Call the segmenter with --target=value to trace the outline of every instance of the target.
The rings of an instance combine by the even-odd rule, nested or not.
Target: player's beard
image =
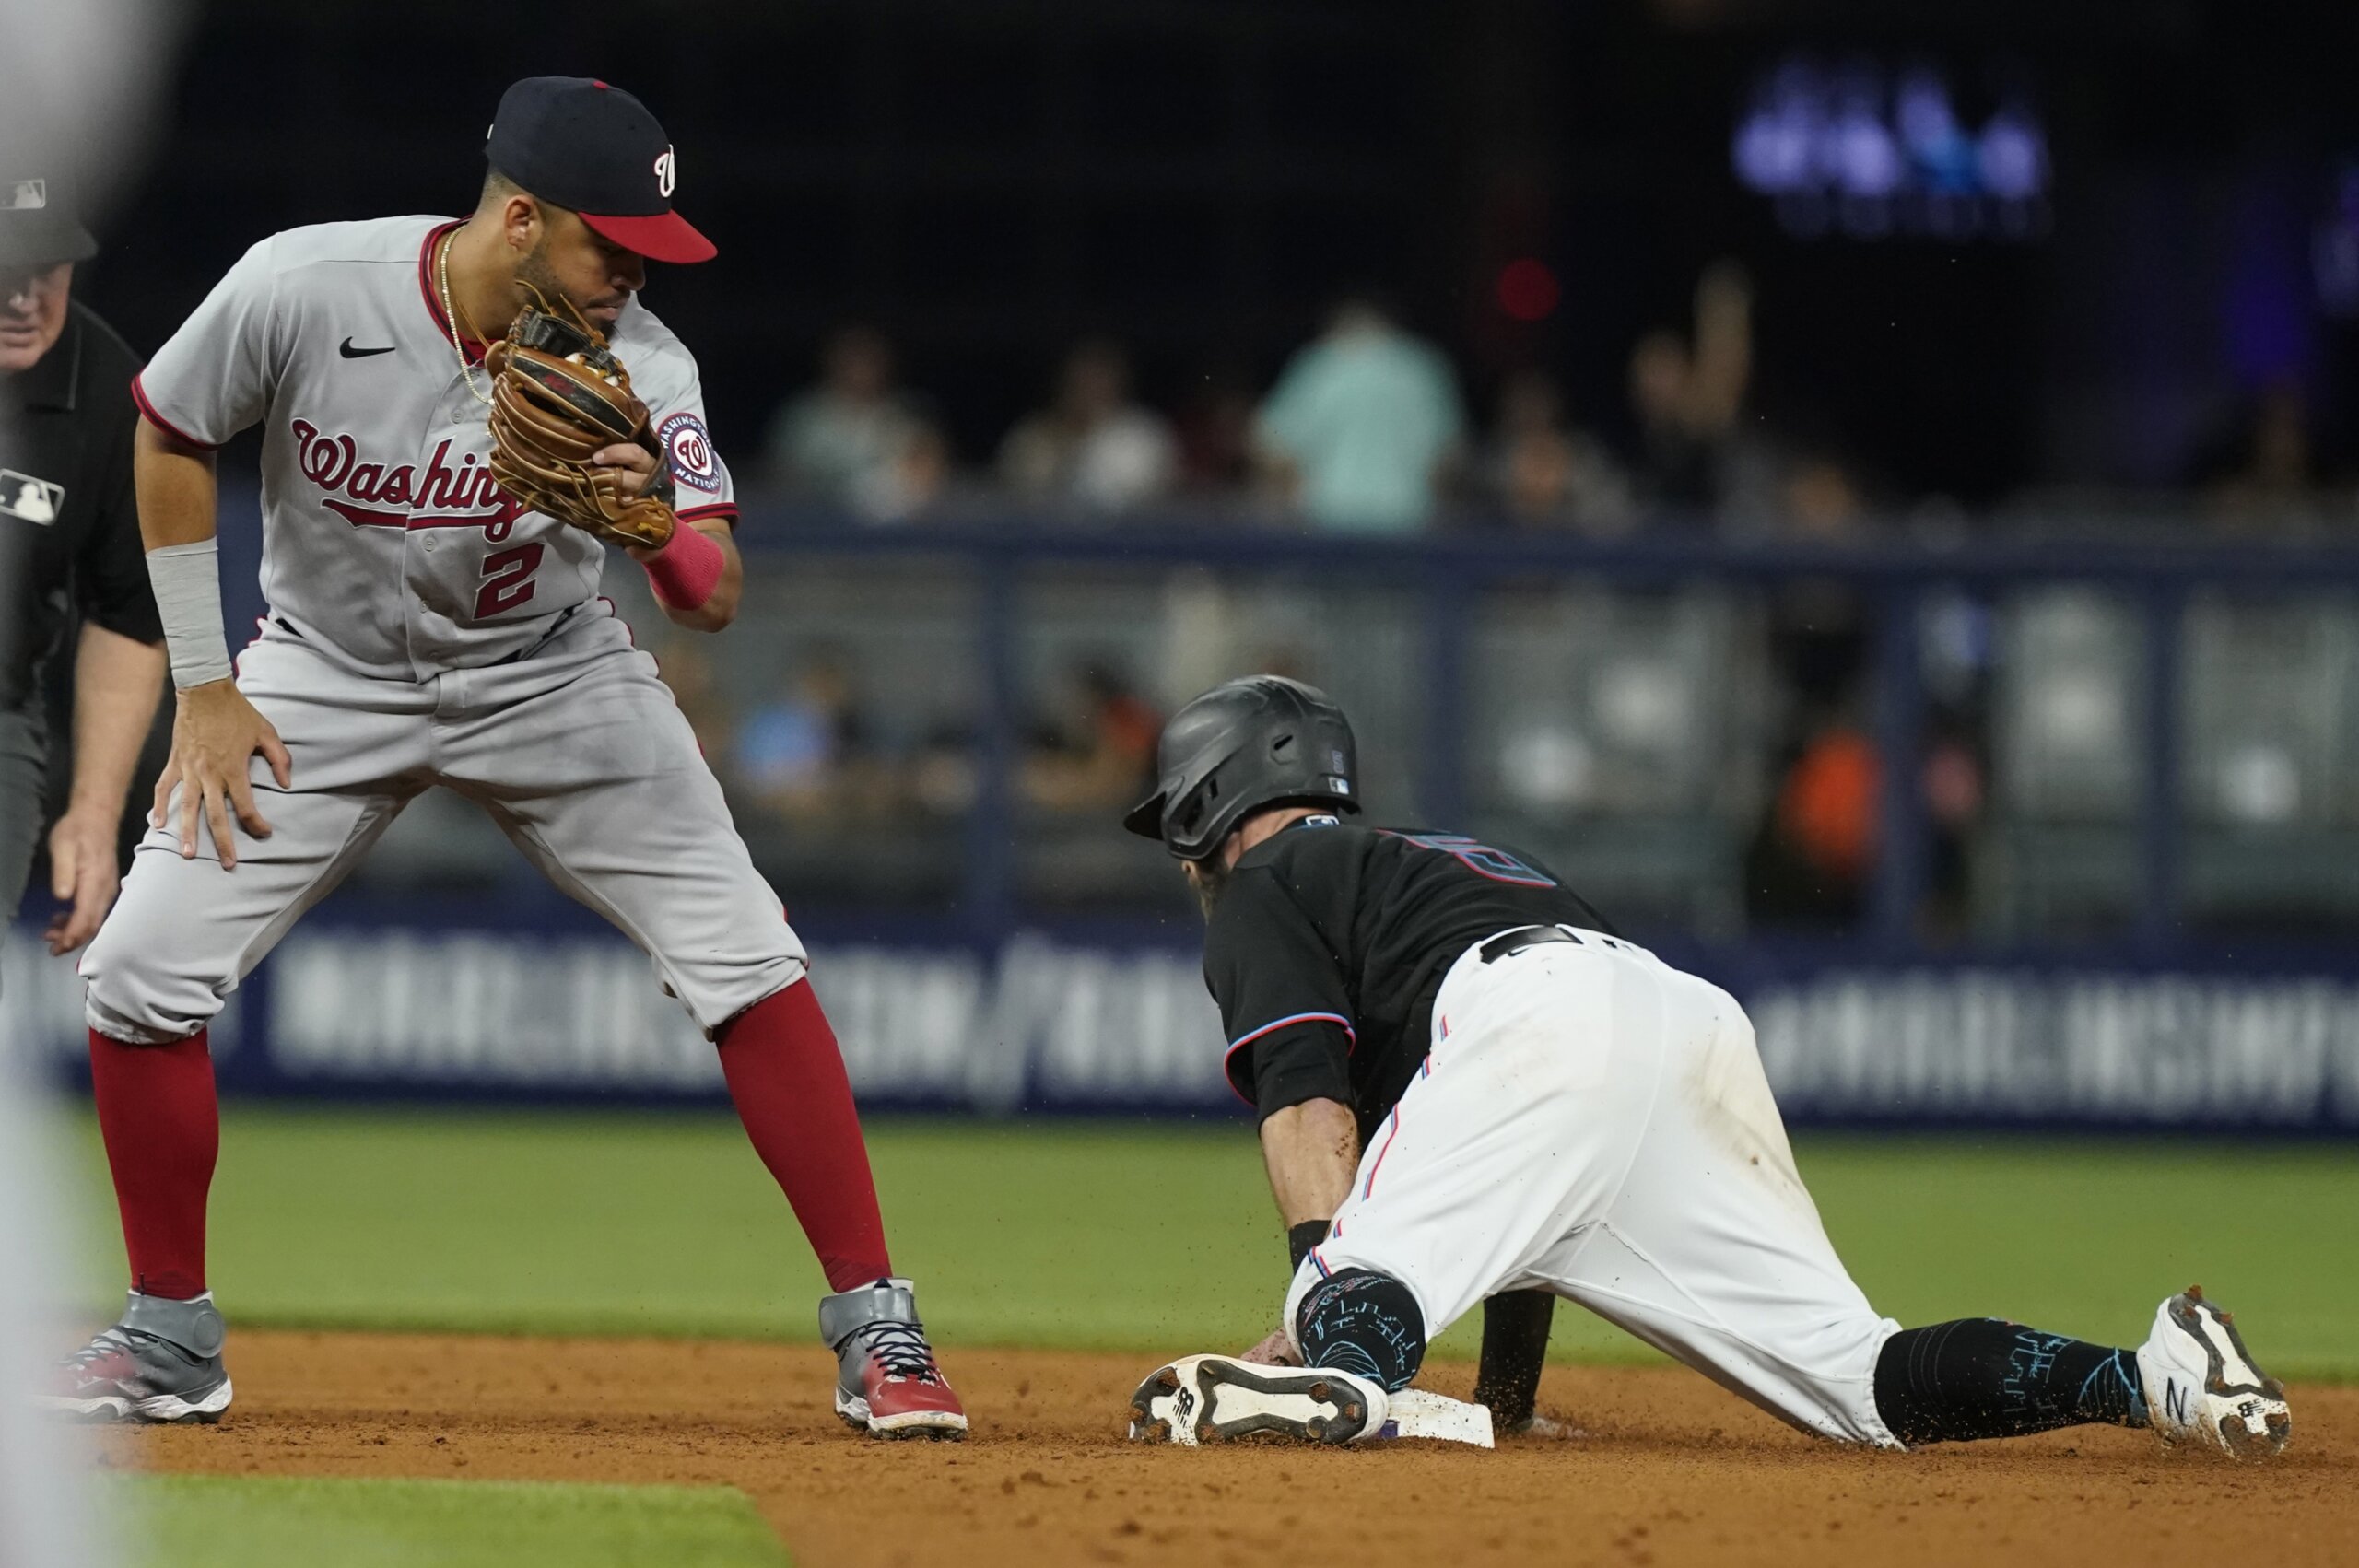
[[[1205,918],[1209,919],[1230,878],[1230,869],[1218,856],[1187,863],[1187,875]]]
[[[520,306],[554,306],[561,301],[581,309],[580,303],[566,291],[546,259],[547,238],[545,232],[533,249],[517,263],[514,275],[519,286]]]

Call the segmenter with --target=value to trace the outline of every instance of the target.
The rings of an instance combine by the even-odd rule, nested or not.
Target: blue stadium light
[[[2023,241],[2047,233],[2051,173],[2046,128],[2025,92],[2010,88],[1978,126],[1963,115],[1950,79],[1935,66],[1916,63],[1896,70],[1867,57],[1833,64],[1796,52],[1764,71],[1731,135],[1731,168],[1742,184],[1772,199],[1781,227],[1799,239],[1919,237],[1957,241],[1980,237]]]

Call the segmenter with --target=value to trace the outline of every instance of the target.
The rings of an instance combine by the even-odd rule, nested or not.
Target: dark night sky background
[[[1540,0],[1188,0],[805,3],[358,7],[226,0],[197,13],[146,162],[98,223],[109,251],[83,274],[82,295],[151,351],[246,244],[305,221],[469,206],[484,124],[507,80],[545,71],[603,75],[645,98],[681,148],[680,205],[722,248],[710,266],[658,271],[647,298],[700,357],[723,451],[746,451],[831,322],[874,321],[902,344],[909,382],[932,394],[964,461],[981,462],[1078,334],[1105,330],[1134,347],[1146,396],[1168,408],[1222,373],[1264,382],[1340,287],[1379,286],[1456,357],[1479,411],[1506,370],[1537,363],[1560,376],[1585,422],[1617,430],[1629,345],[1649,326],[1682,324],[1698,267],[1721,254],[1743,259],[1757,280],[1762,417],[1847,455],[1889,495],[1938,490],[1985,502],[2038,482],[2183,480],[2245,396],[2281,375],[2307,383],[2332,456],[2353,407],[2351,328],[2318,309],[2308,250],[2337,171],[2359,155],[2357,7],[2203,0],[1967,0],[1943,6],[1856,0],[1707,0],[1548,5]],[[1730,133],[1759,73],[1793,51],[1941,67],[1969,105],[1978,83],[2025,81],[2047,125],[2055,171],[2052,231],[2039,243],[1795,240],[1730,173]],[[1519,253],[1543,258],[1563,285],[1562,305],[1535,326],[1509,322],[1493,298],[1497,266]]]

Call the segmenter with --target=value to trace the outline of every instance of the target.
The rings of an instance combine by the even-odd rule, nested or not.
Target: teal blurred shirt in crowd
[[[1434,509],[1436,469],[1462,436],[1463,415],[1449,366],[1440,352],[1386,323],[1365,322],[1338,327],[1295,355],[1259,413],[1261,439],[1290,461],[1300,474],[1299,503],[1321,531],[1394,534],[1414,532],[1426,522]]]

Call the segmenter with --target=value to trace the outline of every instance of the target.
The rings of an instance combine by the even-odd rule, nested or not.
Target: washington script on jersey
[[[485,525],[493,539],[503,537],[521,509],[500,491],[488,467],[472,451],[463,454],[454,466],[450,460],[452,440],[440,441],[420,477],[414,463],[391,464],[363,461],[353,435],[324,432],[306,418],[289,421],[298,447],[298,466],[305,478],[333,497],[340,493],[349,500],[328,498],[321,503],[357,526],[394,528]]]
[[[252,246],[133,384],[148,419],[194,444],[217,447],[243,429],[262,427],[263,589],[274,634],[334,649],[349,672],[421,682],[451,669],[492,667],[540,644],[558,617],[596,599],[608,552],[593,536],[527,510],[502,492],[487,468],[492,443],[475,366],[440,311],[434,266],[438,243],[458,225],[423,215],[287,229]],[[734,513],[734,485],[725,462],[706,439],[702,392],[693,355],[636,298],[617,317],[609,339],[658,427],[688,415],[697,439],[673,441],[673,462],[693,456],[702,467],[681,521]],[[344,353],[346,344],[391,352],[361,357]]]

